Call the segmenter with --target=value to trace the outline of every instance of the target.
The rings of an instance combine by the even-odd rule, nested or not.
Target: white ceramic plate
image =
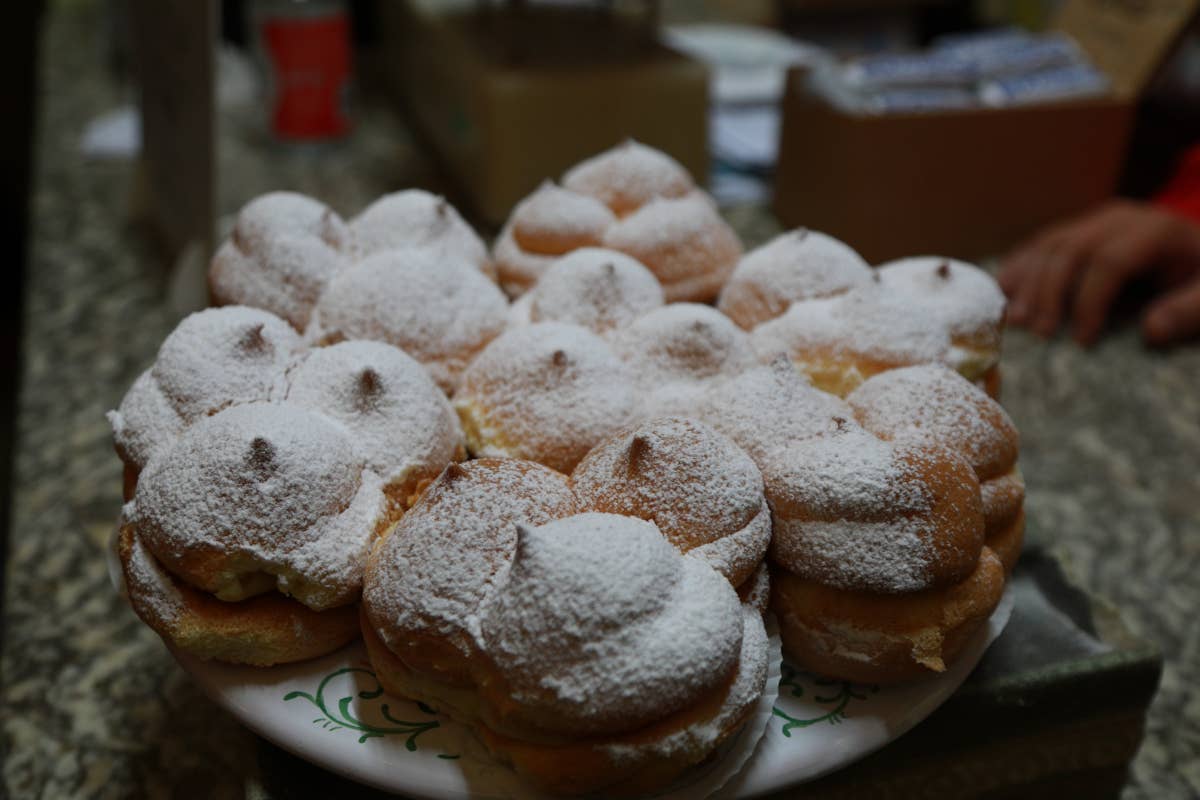
[[[382,693],[359,642],[330,655],[301,664],[262,669],[205,662],[177,652],[175,656],[212,699],[262,736],[320,766],[378,788],[420,798],[504,798],[533,796],[509,769],[492,761],[468,729],[413,703]],[[814,678],[782,664],[782,678],[766,731],[746,766],[716,795],[723,798],[748,798],[815,778],[857,760],[902,735],[937,708],[959,686],[1006,624],[1013,604],[1008,592],[987,625],[972,638],[959,661],[943,674],[908,685],[882,689]]]

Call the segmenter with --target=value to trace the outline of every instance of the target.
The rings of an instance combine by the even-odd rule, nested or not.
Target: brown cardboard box
[[[1056,26],[1072,34],[1110,77],[1114,88],[1110,97],[1007,109],[974,109],[948,112],[858,116],[834,108],[806,92],[804,74],[792,72],[785,95],[774,207],[784,225],[812,227],[848,241],[872,263],[923,252],[971,258],[999,253],[1045,223],[1082,211],[1112,195],[1116,188],[1139,94],[1198,6],[1197,0],[1145,0],[1137,3],[1108,0],[1067,0]]]
[[[471,209],[492,225],[502,223],[515,204],[547,177],[556,177],[578,161],[631,137],[672,154],[701,181],[707,174],[707,126],[708,74],[701,64],[658,43],[650,24],[590,9],[520,6],[447,13],[425,9],[410,0],[380,4],[381,24],[386,55],[385,70],[419,128],[462,188]]]

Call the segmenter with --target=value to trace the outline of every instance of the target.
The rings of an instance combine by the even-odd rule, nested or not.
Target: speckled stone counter
[[[97,20],[75,11],[50,14],[45,44],[32,254],[29,270],[14,502],[4,615],[2,742],[4,786],[12,797],[280,797],[270,786],[271,761],[280,756],[202,696],[149,629],[139,623],[111,590],[103,554],[120,502],[121,472],[104,418],[177,320],[165,303],[165,272],[125,217],[134,172],[128,163],[84,161],[76,148],[83,123],[124,99],[98,68]],[[1167,664],[1125,797],[1176,798],[1200,796],[1200,509],[1200,346],[1164,353],[1148,353],[1128,330],[1087,353],[1062,340],[1046,343],[1015,331],[1006,342],[1004,400],[1022,432],[1030,541],[1055,554],[1085,588],[1110,599],[1137,633],[1161,646]],[[347,214],[386,190],[429,180],[430,173],[403,130],[386,114],[368,114],[352,141],[315,159],[293,154],[266,156],[255,143],[230,142],[222,153],[222,211],[229,213],[254,193],[270,188],[291,188],[316,194]],[[744,208],[729,215],[750,246],[776,231],[767,213]]]

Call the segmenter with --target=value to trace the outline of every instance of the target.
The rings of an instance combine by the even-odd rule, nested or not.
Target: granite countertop
[[[17,446],[4,618],[2,745],[4,786],[12,797],[238,797],[270,795],[262,784],[263,750],[254,736],[202,696],[150,630],[137,621],[111,590],[103,552],[121,501],[121,470],[104,416],[150,359],[178,316],[167,309],[165,271],[125,214],[135,172],[128,162],[85,161],[78,153],[78,139],[84,122],[126,100],[98,66],[97,20],[74,7],[48,14],[43,68]],[[1017,330],[1006,334],[1003,399],[1022,433],[1030,543],[1056,555],[1082,586],[1112,601],[1135,632],[1161,646],[1167,663],[1125,797],[1181,798],[1200,795],[1200,628],[1200,345],[1163,353],[1146,351],[1132,330],[1121,330],[1090,352],[1063,340],[1044,342]],[[221,206],[225,214],[267,188],[290,188],[318,195],[348,214],[382,192],[431,178],[405,130],[387,113],[368,112],[351,141],[316,160],[296,155],[266,156],[254,142],[223,142]],[[767,211],[747,207],[728,214],[751,247],[778,230]]]

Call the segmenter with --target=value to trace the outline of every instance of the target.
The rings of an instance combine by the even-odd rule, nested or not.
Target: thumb
[[[1172,290],[1151,305],[1144,314],[1142,320],[1142,331],[1144,339],[1151,345],[1165,345],[1177,343],[1200,334],[1200,279]]]

